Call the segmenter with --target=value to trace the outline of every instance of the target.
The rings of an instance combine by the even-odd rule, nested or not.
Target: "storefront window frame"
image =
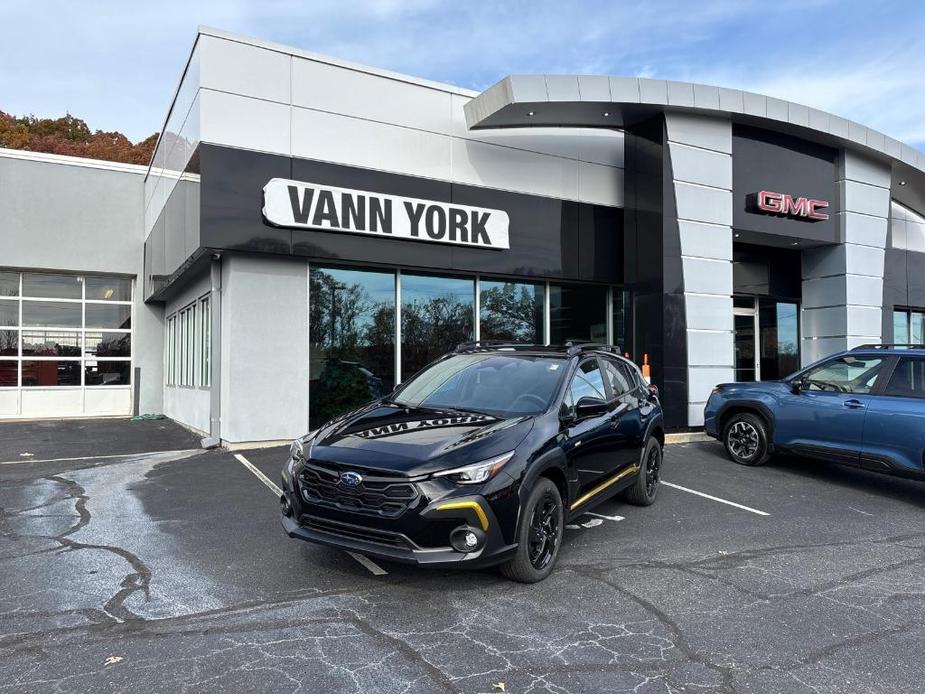
[[[632,317],[633,293],[627,286],[600,282],[586,282],[537,278],[526,276],[509,276],[490,273],[441,272],[404,266],[384,266],[343,262],[308,261],[306,288],[309,307],[311,303],[311,270],[343,270],[368,271],[392,274],[394,279],[395,333],[394,356],[394,370],[396,387],[402,383],[409,374],[402,374],[402,275],[429,275],[439,278],[452,278],[472,281],[474,294],[473,306],[473,340],[481,340],[481,281],[485,281],[540,285],[543,292],[542,323],[543,323],[541,344],[550,346],[551,286],[564,284],[591,285],[604,288],[606,292],[606,344],[613,344],[614,336],[613,313],[615,296],[620,292],[630,322],[628,327],[627,344],[620,344],[622,350],[631,354],[633,350]],[[310,341],[311,324],[309,318],[306,339]],[[447,349],[451,349],[456,345],[450,345]]]

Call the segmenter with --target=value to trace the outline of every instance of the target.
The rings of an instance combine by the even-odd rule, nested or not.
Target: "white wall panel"
[[[884,215],[877,217],[850,212],[837,214],[837,217],[844,242],[881,248],[885,248],[887,233],[887,219]]]
[[[731,296],[733,292],[733,264],[727,260],[716,260],[682,257],[685,292],[696,293],[715,294]]]
[[[22,394],[21,417],[45,417],[54,416],[58,417],[77,416],[83,414],[83,390],[79,388],[23,388]]]
[[[680,182],[675,182],[674,186],[676,198],[677,212],[678,219],[711,223],[722,225],[732,225],[732,195],[731,191],[712,188]]]
[[[84,413],[88,415],[111,415],[115,414],[128,415],[132,414],[132,390],[130,386],[123,388],[87,388],[85,393],[84,406]]]
[[[685,300],[687,319],[687,329],[692,330],[710,330],[733,331],[733,302],[731,297],[707,295],[686,294]]]
[[[730,155],[701,149],[678,143],[670,142],[669,146],[671,161],[672,173],[674,180],[722,188],[732,190],[732,164]]]
[[[200,92],[201,130],[201,141],[289,156],[290,152],[290,109],[288,105],[209,90],[203,88]]]
[[[732,150],[732,131],[730,122],[719,118],[709,118],[697,114],[679,113],[671,113],[666,115],[667,136],[670,141],[683,143],[719,152],[731,154]]]
[[[452,127],[451,110],[453,106],[451,93],[443,91],[298,57],[292,57],[292,105],[413,128],[448,134]]]
[[[292,58],[286,54],[234,41],[207,35],[200,35],[198,50],[200,57],[200,83],[202,87],[285,104],[290,104],[290,66]]]
[[[583,202],[622,207],[624,203],[624,170],[620,168],[609,167],[587,162],[578,162],[578,192],[577,199]]]
[[[579,168],[578,161],[495,146],[476,141],[452,139],[452,180],[473,185],[578,200],[579,190],[578,174]]]
[[[352,118],[301,108],[292,108],[293,156],[314,159],[391,172],[449,180],[451,176],[450,155],[451,138],[444,135]]]
[[[734,341],[732,332],[727,332],[696,330],[688,330],[687,331],[687,346],[688,364],[692,366],[728,366],[734,363]]]
[[[0,392],[0,416],[15,416],[19,414],[19,391],[14,389],[2,389]]]
[[[682,256],[722,259],[720,260],[731,260],[733,239],[730,227],[689,221],[685,220],[678,220]]]
[[[889,216],[890,206],[890,194],[889,189],[848,180],[842,181],[843,191],[842,209],[848,212],[852,212],[885,218]]]

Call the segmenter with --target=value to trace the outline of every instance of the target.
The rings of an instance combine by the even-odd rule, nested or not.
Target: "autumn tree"
[[[145,165],[149,163],[158,137],[157,132],[134,145],[124,134],[117,132],[91,131],[86,122],[70,114],[57,118],[41,118],[31,115],[18,117],[0,111],[0,147],[6,148],[75,156],[94,159]]]

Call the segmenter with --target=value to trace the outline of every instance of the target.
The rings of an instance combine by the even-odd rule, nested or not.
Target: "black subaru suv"
[[[664,438],[663,419],[656,388],[646,385],[637,367],[611,346],[584,344],[560,347],[467,343],[429,365],[386,397],[338,418],[293,443],[282,476],[282,525],[289,536],[393,561],[455,567],[500,566],[506,577],[526,583],[542,580],[551,572],[561,545],[565,523],[620,491],[631,504],[650,505],[657,495]]]

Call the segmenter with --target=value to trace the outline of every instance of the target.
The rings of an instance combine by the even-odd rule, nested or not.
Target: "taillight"
[[[711,390],[711,394],[718,394],[723,392],[723,387],[720,385],[718,385]]]

